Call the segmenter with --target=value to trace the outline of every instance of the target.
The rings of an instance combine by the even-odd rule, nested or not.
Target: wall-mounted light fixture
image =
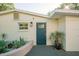
[[[33,25],[34,18],[33,17],[33,21],[30,22],[30,27],[34,26]]]
[[[30,22],[30,27],[34,26],[33,25],[33,22]]]

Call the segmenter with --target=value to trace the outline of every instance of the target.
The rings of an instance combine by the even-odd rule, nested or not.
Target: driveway
[[[79,56],[79,51],[70,52],[70,51],[57,50],[54,48],[50,46],[40,45],[36,46],[35,45],[32,49],[26,56]]]

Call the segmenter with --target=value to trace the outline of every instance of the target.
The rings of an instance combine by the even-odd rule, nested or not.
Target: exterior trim
[[[41,17],[48,18],[49,18],[49,16],[37,13],[28,11],[15,9],[16,10],[12,10],[4,11],[0,12],[0,15],[7,14],[5,13],[17,12],[28,14]]]

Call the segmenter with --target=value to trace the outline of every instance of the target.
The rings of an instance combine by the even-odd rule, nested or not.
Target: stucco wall
[[[66,27],[65,16],[63,17],[58,18],[58,22],[57,22],[58,24],[58,28],[57,28],[59,32],[63,32],[64,33],[64,37],[67,37],[65,36],[66,32]],[[66,48],[66,40],[65,38],[62,40],[63,46],[64,51]]]
[[[26,31],[22,32],[24,31],[20,32],[19,32],[21,36],[23,32],[24,36],[23,34],[23,36],[27,38],[29,40],[33,40],[34,41],[34,45],[36,45],[36,23],[39,22],[43,22],[47,23],[47,19],[45,18],[34,16],[26,14],[24,14],[20,13],[20,17],[21,16],[19,21],[18,22],[22,21],[23,22],[24,21],[25,23],[25,21],[29,23],[28,30],[25,32]],[[31,28],[30,26],[30,22],[33,22],[33,26]],[[24,32],[29,34],[25,35],[24,33]],[[34,19],[33,20],[33,18],[34,18]]]
[[[24,38],[26,40],[33,40],[34,41],[34,45],[36,45],[36,23],[39,22],[46,22],[46,33],[47,31],[46,36],[46,43],[47,45],[51,45],[51,40],[49,38],[51,32],[56,30],[56,24],[54,20],[49,20],[46,18],[35,16],[27,14],[19,13],[20,18],[18,19],[20,20],[14,20],[13,15],[13,13],[8,13],[10,14],[0,15],[0,36],[1,36],[2,33],[6,33],[7,34],[7,38],[5,39],[10,40],[16,40],[17,38],[17,41],[20,37],[20,36]],[[28,30],[23,31],[19,30],[18,22],[19,23],[20,22],[28,22]],[[30,26],[30,22],[33,22],[33,26],[31,28]],[[2,37],[0,37],[0,38],[1,38]]]
[[[13,19],[13,14],[11,12],[10,14],[0,15],[0,40],[1,38],[2,33],[6,33],[7,35],[7,40],[13,40],[18,39],[17,35],[18,36],[17,28],[17,24]]]
[[[79,17],[71,16],[66,16],[66,51],[79,51],[79,45],[78,47],[79,43]]]
[[[55,19],[51,19],[47,21],[47,45],[53,45],[54,44],[54,40],[52,39],[51,41],[50,37],[51,33],[57,31],[57,21]]]

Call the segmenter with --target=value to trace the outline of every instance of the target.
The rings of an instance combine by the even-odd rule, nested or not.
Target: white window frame
[[[18,22],[18,30],[21,31],[28,31],[29,27],[29,23],[27,22]],[[20,25],[19,24],[21,23],[27,23],[27,29],[20,29]],[[24,27],[25,27],[25,26],[24,25]]]

